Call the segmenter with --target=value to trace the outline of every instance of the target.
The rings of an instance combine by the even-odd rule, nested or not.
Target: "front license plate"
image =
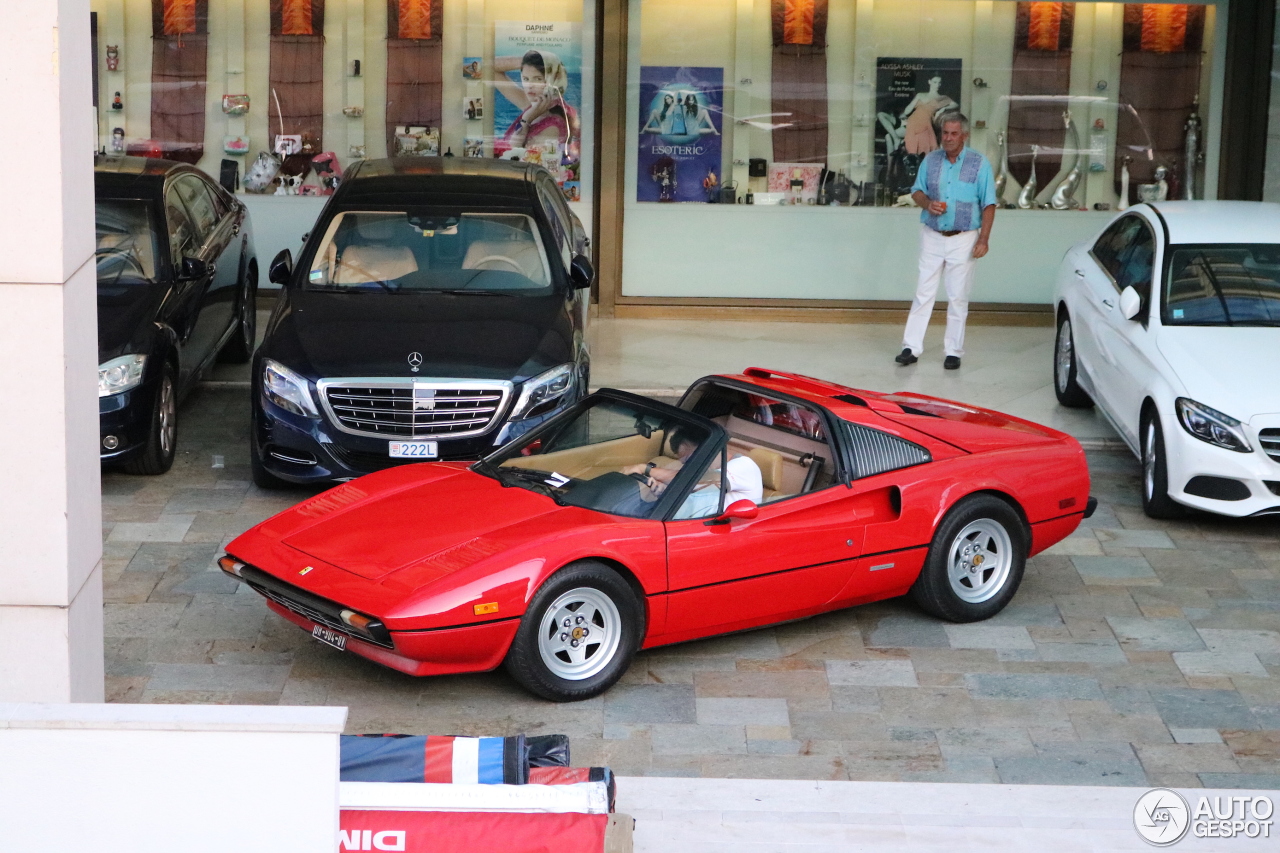
[[[321,625],[317,625],[313,627],[312,636],[316,639],[339,650],[345,650],[348,638],[343,634],[339,633]]]
[[[438,441],[391,441],[389,445],[389,457],[397,458],[435,459],[438,455]]]

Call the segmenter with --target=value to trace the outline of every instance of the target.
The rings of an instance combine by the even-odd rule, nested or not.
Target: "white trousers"
[[[919,356],[924,347],[924,336],[935,302],[940,282],[944,283],[948,301],[947,322],[944,340],[944,351],[947,356],[962,356],[969,297],[976,263],[972,253],[980,231],[972,230],[948,237],[921,224],[921,237],[918,284],[904,333],[903,346]]]

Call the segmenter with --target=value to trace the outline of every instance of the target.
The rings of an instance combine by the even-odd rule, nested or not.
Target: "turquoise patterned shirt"
[[[980,229],[983,208],[996,204],[993,173],[990,164],[982,154],[966,146],[952,163],[941,148],[930,152],[922,159],[912,192],[921,191],[932,200],[941,200],[947,203],[946,213],[934,215],[922,209],[921,223],[936,231],[968,231]]]

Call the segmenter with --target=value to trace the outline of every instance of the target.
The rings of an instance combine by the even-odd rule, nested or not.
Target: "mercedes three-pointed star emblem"
[[[423,362],[423,355],[419,352],[416,351],[409,354],[407,359],[412,372],[417,372]]]

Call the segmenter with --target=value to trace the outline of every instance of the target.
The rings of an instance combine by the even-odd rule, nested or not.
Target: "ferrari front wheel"
[[[552,576],[536,593],[524,616],[506,660],[506,667],[515,680],[534,694],[558,702],[585,700],[599,694],[614,684],[627,669],[643,635],[643,608],[628,582],[604,564],[589,561],[569,565]]]
[[[924,566],[910,593],[920,607],[935,616],[954,622],[969,622],[990,618],[1004,608],[1015,594],[1024,572],[1027,549],[1026,534],[1020,517],[1010,505],[994,495],[980,494],[966,498],[953,507],[936,530]]]

